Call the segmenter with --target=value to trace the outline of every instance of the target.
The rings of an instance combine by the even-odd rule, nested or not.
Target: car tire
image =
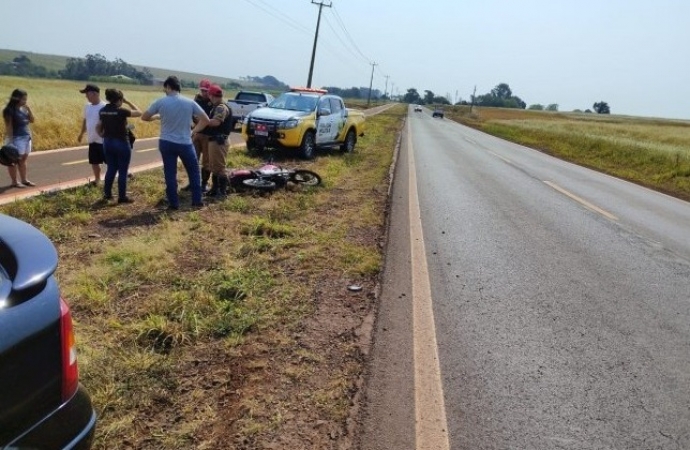
[[[347,132],[344,143],[340,146],[340,150],[345,153],[353,153],[355,148],[356,142],[356,135],[354,130],[351,129]]]
[[[314,158],[315,154],[315,135],[313,131],[309,130],[304,135],[301,143],[299,149],[299,156],[303,159],[309,160]]]

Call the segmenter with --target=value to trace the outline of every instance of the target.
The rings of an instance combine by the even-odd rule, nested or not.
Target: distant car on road
[[[56,249],[43,232],[20,220],[0,213],[0,449],[87,449],[91,447],[96,421],[96,414],[86,390],[80,385],[71,315],[68,305],[62,298],[54,275],[58,260]]]
[[[444,119],[444,112],[443,108],[439,107],[436,107],[433,112],[432,115],[432,117],[436,118],[436,117]]]
[[[414,105],[414,111],[417,112],[422,112],[422,107],[419,105]]]

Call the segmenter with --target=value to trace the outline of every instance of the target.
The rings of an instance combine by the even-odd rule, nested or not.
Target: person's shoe
[[[21,184],[25,185],[23,186],[27,186],[31,187],[36,186],[36,184],[28,180],[24,180],[26,181],[22,181],[22,183]]]
[[[175,211],[179,210],[179,207],[177,206],[176,206],[171,205],[167,206],[166,210],[171,211]]]
[[[133,203],[134,201],[134,200],[128,197],[124,197],[122,198],[118,198],[118,204]]]
[[[13,183],[12,182],[11,187],[19,188],[22,189],[26,187],[23,183]]]
[[[202,202],[200,203],[192,203],[192,205],[191,205],[193,209],[199,209],[205,206],[206,205]]]
[[[110,195],[104,195],[102,199],[107,202],[108,201],[113,200],[113,196],[112,195],[108,196]]]
[[[99,181],[95,180],[93,180],[88,183],[89,188],[90,187],[98,187],[99,185]]]

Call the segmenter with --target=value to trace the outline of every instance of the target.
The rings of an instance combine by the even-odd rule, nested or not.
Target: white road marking
[[[614,215],[605,210],[602,209],[583,199],[572,193],[564,189],[552,182],[544,180],[544,183],[561,193],[583,205],[583,206],[604,216],[611,220],[618,221],[618,218]]]
[[[489,151],[487,152],[497,157],[507,163],[511,165],[513,164],[512,161],[492,151]]]
[[[68,162],[63,163],[62,165],[64,166],[80,164],[89,162],[88,161],[88,159],[83,159],[85,160],[79,160]]]
[[[407,138],[409,161],[409,205],[412,276],[413,326],[415,385],[416,450],[446,450],[450,448],[436,335],[430,284],[423,237],[416,178],[416,171],[409,123],[408,121]]]

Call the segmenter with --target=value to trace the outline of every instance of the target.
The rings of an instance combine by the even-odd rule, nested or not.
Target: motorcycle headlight
[[[300,123],[300,119],[294,118],[295,119],[290,119],[281,123],[281,128],[284,129],[289,129],[296,128]]]

